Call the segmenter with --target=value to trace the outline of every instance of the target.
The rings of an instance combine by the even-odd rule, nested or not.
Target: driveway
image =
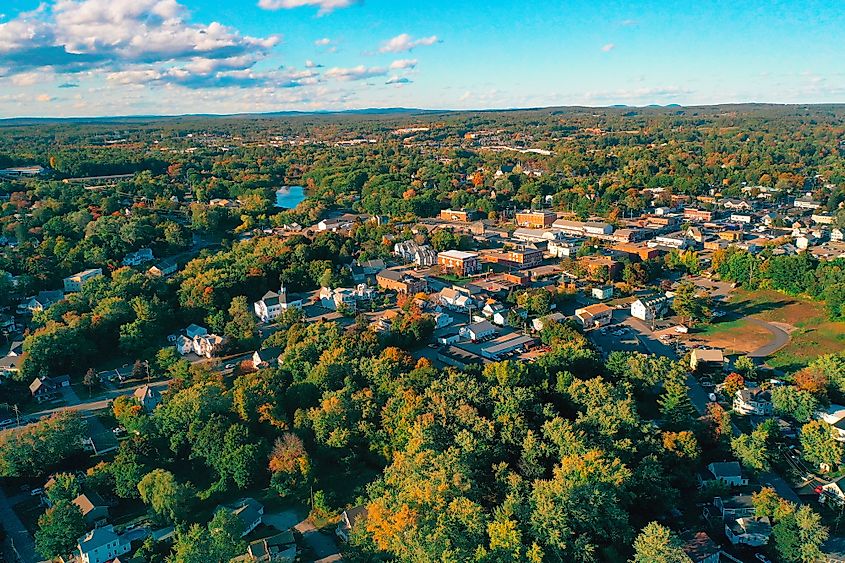
[[[22,563],[34,563],[41,560],[36,554],[33,539],[11,506],[8,499],[2,489],[0,489],[0,521],[4,530],[12,543],[14,550]],[[10,559],[10,561],[16,561],[16,559]]]
[[[747,317],[748,322],[752,323],[770,332],[773,338],[770,342],[749,353],[748,356],[754,358],[765,358],[775,353],[790,343],[791,338],[788,332],[784,329],[782,324],[777,323],[773,323],[752,317]]]
[[[287,509],[279,512],[263,515],[263,522],[279,530],[296,529],[302,536],[304,546],[310,550],[314,557],[314,561],[328,563],[342,559],[336,539],[331,528],[324,532],[317,529],[307,518],[306,510]]]

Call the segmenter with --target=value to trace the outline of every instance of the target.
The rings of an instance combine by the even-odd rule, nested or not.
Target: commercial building
[[[451,273],[460,276],[466,276],[480,272],[481,267],[478,253],[453,250],[438,253],[438,264],[444,273]]]
[[[387,269],[383,269],[375,275],[378,287],[382,289],[393,291],[403,294],[408,294],[412,295],[426,291],[427,287],[425,280],[416,278],[399,271]]]
[[[575,316],[584,328],[590,328],[603,326],[609,324],[612,320],[612,315],[613,309],[607,305],[601,304],[596,304],[575,310]]]
[[[524,211],[516,213],[515,217],[515,221],[518,226],[523,227],[540,229],[549,227],[553,225],[557,218],[555,213],[548,211]]]
[[[89,269],[75,274],[64,279],[64,291],[68,293],[81,291],[88,282],[103,275],[102,273],[102,269],[97,268],[95,269]]]
[[[441,211],[440,215],[440,219],[445,221],[464,222],[469,222],[474,221],[477,217],[477,212],[475,211],[463,209],[459,210],[446,209]]]

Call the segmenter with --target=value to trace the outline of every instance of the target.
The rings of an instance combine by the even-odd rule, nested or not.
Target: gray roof
[[[89,552],[109,543],[121,539],[115,532],[112,525],[105,526],[96,528],[78,540],[79,548],[83,553]]]
[[[741,477],[742,473],[740,465],[736,460],[731,462],[715,462],[710,464],[708,468],[714,476],[718,478],[737,477]]]

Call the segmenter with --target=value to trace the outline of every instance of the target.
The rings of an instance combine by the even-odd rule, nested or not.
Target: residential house
[[[31,395],[38,403],[56,399],[61,395],[61,388],[70,386],[70,381],[68,375],[53,378],[46,376],[39,377],[33,380],[29,387]]]
[[[460,287],[448,287],[441,290],[438,296],[440,303],[448,309],[456,311],[467,311],[478,306],[475,300],[467,289]]]
[[[758,386],[753,388],[745,388],[737,391],[733,401],[733,408],[735,412],[744,415],[769,416],[773,414],[773,406],[771,398],[771,391],[767,389],[763,389]]]
[[[740,464],[736,461],[729,462],[714,462],[707,465],[707,475],[699,476],[699,479],[702,484],[709,481],[716,481],[732,487],[744,486],[748,485],[748,478],[743,476],[742,470]]]
[[[595,304],[575,310],[575,316],[584,328],[591,328],[603,326],[611,323],[613,309],[607,305],[601,304]]]
[[[437,261],[437,253],[429,245],[421,245],[411,240],[400,242],[395,244],[393,253],[407,263],[413,262],[420,267],[426,267],[433,266]]]
[[[386,269],[382,269],[376,276],[376,281],[379,288],[396,292],[401,294],[412,295],[426,291],[427,285],[425,280],[413,277],[400,271]]]
[[[727,498],[715,497],[713,503],[715,507],[723,518],[751,516],[755,515],[755,507],[752,499],[752,495],[748,494],[739,494]]]
[[[218,507],[217,510],[224,509],[228,510],[240,519],[243,525],[243,531],[241,537],[246,536],[261,524],[264,512],[264,506],[253,498],[247,497],[239,500],[232,504]]]
[[[466,276],[480,272],[481,266],[478,253],[472,252],[468,252],[456,250],[447,250],[449,251],[440,252],[437,257],[437,262],[439,266],[444,273],[451,273],[460,276]]]
[[[9,314],[4,313],[0,313],[0,334],[7,335],[17,332],[17,323],[14,316]]]
[[[725,519],[725,534],[729,541],[734,545],[747,545],[753,547],[759,547],[767,544],[772,531],[772,527],[769,518],[764,516],[760,517],[754,517],[749,516],[740,518],[730,517]]]
[[[148,269],[147,272],[150,276],[157,277],[167,277],[178,271],[178,262],[172,258],[167,258],[160,261]]]
[[[498,328],[489,321],[482,321],[480,322],[472,323],[465,326],[460,329],[460,336],[472,341],[480,341],[488,339],[498,333]]]
[[[204,334],[206,335],[196,336],[193,340],[193,349],[196,354],[210,359],[221,352],[226,343],[226,338],[215,334]]]
[[[720,546],[713,541],[705,531],[691,532],[682,535],[680,539],[683,543],[682,547],[685,553],[693,563],[720,563],[720,554],[721,550]]]
[[[593,298],[600,300],[606,300],[612,298],[614,289],[613,285],[607,284],[608,285],[597,286],[593,287],[591,293]]]
[[[60,290],[51,290],[49,291],[41,291],[36,296],[27,298],[19,304],[17,309],[19,313],[32,313],[44,311],[53,304],[64,299],[64,291]]]
[[[123,266],[137,266],[144,263],[152,261],[154,257],[152,250],[149,248],[142,248],[125,256],[122,262]]]
[[[834,435],[838,441],[845,442],[845,406],[836,404],[832,404],[826,409],[816,413],[816,417],[828,424],[831,428]]]
[[[279,357],[283,351],[283,348],[278,346],[258,350],[253,353],[252,360],[253,366],[256,368],[263,368],[270,367],[278,363]]]
[[[274,321],[277,318],[285,311],[292,308],[301,309],[303,305],[302,300],[297,298],[289,299],[286,288],[282,286],[279,292],[269,291],[263,295],[261,299],[254,303],[254,311],[261,321],[266,323]]]
[[[92,526],[103,523],[108,519],[109,513],[108,506],[99,494],[93,491],[81,494],[72,500],[72,504],[76,505],[80,510],[87,525]]]
[[[383,259],[373,259],[371,260],[357,261],[350,266],[350,270],[352,274],[352,280],[357,283],[362,283],[364,282],[371,283],[375,275],[385,269],[386,265]]]
[[[367,508],[363,505],[358,505],[358,506],[343,511],[340,517],[340,521],[336,529],[336,533],[344,542],[348,542],[350,534],[357,524],[365,519],[367,515]]]
[[[638,299],[631,304],[631,315],[636,318],[647,322],[651,322],[666,315],[673,299],[665,295],[657,294]]]
[[[155,388],[148,385],[144,385],[139,387],[133,392],[133,396],[139,403],[146,412],[152,412],[161,401],[161,393]]]
[[[130,551],[131,543],[125,536],[121,536],[115,533],[113,525],[108,525],[95,528],[83,537],[78,540],[78,547],[80,554],[81,563],[105,563]]]
[[[840,242],[845,240],[845,229],[837,228],[833,228],[830,233],[830,240],[834,242]]]
[[[722,369],[725,359],[722,350],[714,349],[708,349],[696,348],[691,352],[690,359],[690,366],[692,370],[705,369]]]
[[[359,284],[354,288],[333,288],[322,287],[319,294],[320,305],[325,308],[334,311],[345,308],[353,312],[357,310],[363,304],[371,302],[375,294],[375,290],[365,284]]]
[[[532,324],[533,329],[538,332],[542,331],[543,329],[551,323],[556,323],[565,322],[566,316],[559,312],[555,312],[544,316],[533,319]]]
[[[748,224],[752,223],[752,215],[747,213],[734,213],[730,215],[730,221],[737,223]]]
[[[248,546],[246,556],[233,559],[232,561],[238,561],[262,563],[292,563],[297,560],[298,550],[295,538],[291,529],[278,534],[251,542]]]
[[[64,291],[67,293],[80,291],[91,281],[103,275],[101,268],[91,268],[64,278],[63,282],[64,286]]]

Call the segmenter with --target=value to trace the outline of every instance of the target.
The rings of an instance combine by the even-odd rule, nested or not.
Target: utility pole
[[[19,408],[17,404],[13,404],[13,410],[16,414],[17,426],[20,427],[20,412]]]

